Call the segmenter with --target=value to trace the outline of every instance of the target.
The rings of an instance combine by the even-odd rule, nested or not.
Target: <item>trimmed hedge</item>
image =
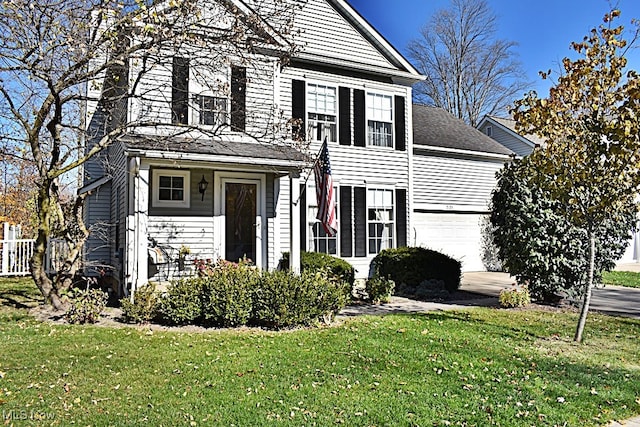
[[[204,283],[204,279],[200,277],[194,277],[179,280],[171,283],[168,287],[166,292],[158,299],[157,306],[159,317],[161,322],[172,325],[198,324],[202,322],[202,300]]]
[[[297,325],[307,325],[316,320],[327,316],[331,317],[345,305],[350,291],[343,282],[329,278],[324,271],[313,272],[307,270],[298,275],[288,271],[263,272],[260,284],[253,294],[253,308],[252,323],[276,329]]]
[[[355,269],[347,261],[324,253],[311,252],[301,251],[301,271],[310,271],[314,273],[323,270],[328,270],[331,275],[343,281],[352,288],[355,281]],[[279,265],[279,270],[284,270],[289,268],[289,253],[285,251],[282,255]]]
[[[453,292],[459,289],[461,280],[461,262],[436,251],[420,247],[403,247],[399,248],[382,250],[372,261],[374,277],[388,278],[394,281],[399,289],[402,284],[405,289],[413,289],[415,294],[419,294],[419,286],[440,281],[444,282],[444,288],[449,292]]]
[[[182,279],[172,283],[164,294],[157,298],[153,315],[149,313],[148,297],[153,295],[153,288],[141,288],[133,305],[126,301],[122,301],[123,309],[127,311],[126,317],[133,322],[141,322],[150,317],[157,317],[161,323],[176,325],[193,324],[205,326],[230,327],[254,324],[276,329],[299,325],[308,325],[318,320],[329,320],[347,304],[351,294],[351,286],[348,282],[338,279],[326,268],[318,268],[318,272],[308,268],[299,275],[286,271],[261,271],[246,261],[235,263],[220,261],[216,263],[204,262],[199,270],[199,276]]]
[[[122,316],[124,320],[129,323],[137,323],[137,324],[150,322],[157,314],[158,298],[156,292],[156,288],[154,284],[148,283],[137,290],[134,295],[134,299],[133,304],[129,298],[124,298],[119,301],[122,309]]]

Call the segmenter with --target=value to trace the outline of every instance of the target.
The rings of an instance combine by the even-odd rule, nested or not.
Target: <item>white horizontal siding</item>
[[[189,246],[192,258],[215,259],[214,248],[214,224],[213,217],[191,216],[173,217],[175,216],[149,216],[149,237],[156,239],[159,245],[166,246],[171,246],[175,251],[179,250],[182,245]]]
[[[295,31],[300,31],[299,35],[295,37],[295,43],[301,46],[302,52],[319,55],[389,68],[394,68],[380,52],[376,49],[342,16],[325,0],[309,0],[296,15],[293,26]]]
[[[428,155],[417,154],[413,156],[414,175],[413,179],[414,189],[414,204],[418,207],[422,204],[430,205],[486,207],[496,184],[495,173],[503,167],[503,163],[499,161],[493,161],[443,157]]]

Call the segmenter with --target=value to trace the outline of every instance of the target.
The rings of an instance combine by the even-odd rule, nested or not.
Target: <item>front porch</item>
[[[300,240],[298,194],[300,186],[299,170],[302,165],[300,160],[262,158],[247,162],[247,157],[229,157],[193,155],[182,153],[163,152],[160,156],[146,151],[138,156],[130,156],[127,161],[129,173],[127,214],[126,218],[123,257],[123,276],[127,289],[131,292],[150,281],[163,282],[196,273],[194,260],[226,260],[235,262],[245,257],[261,269],[275,269],[283,252],[290,252],[296,257],[294,269],[299,269]]]

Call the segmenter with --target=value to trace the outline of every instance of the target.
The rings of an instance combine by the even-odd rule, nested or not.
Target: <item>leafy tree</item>
[[[554,302],[560,292],[565,292],[571,296],[579,295],[586,285],[589,266],[589,247],[584,244],[587,237],[586,230],[572,223],[565,204],[554,198],[549,188],[551,177],[538,170],[538,164],[545,161],[543,150],[536,150],[529,156],[506,165],[499,175],[497,186],[492,196],[492,207],[491,222],[494,226],[493,233],[494,240],[499,250],[499,256],[508,272],[515,276],[519,283],[526,283],[533,297],[538,300]],[[595,259],[594,280],[599,281],[601,272],[613,268],[617,259],[624,253],[630,235],[629,231],[635,222],[635,210],[629,209],[621,212],[619,217],[607,217],[595,232]]]
[[[605,15],[603,23],[580,42],[572,42],[572,48],[580,58],[573,60],[566,57],[563,61],[563,72],[547,98],[539,98],[534,91],[515,103],[514,114],[520,132],[538,134],[546,143],[541,155],[532,160],[541,178],[538,182],[564,210],[563,215],[572,226],[584,232],[583,244],[588,250],[587,276],[582,288],[582,309],[575,336],[575,341],[581,341],[590,303],[593,283],[603,265],[596,262],[598,240],[608,221],[629,226],[624,219],[630,212],[635,212],[640,179],[640,79],[635,71],[625,72],[627,63],[626,54],[638,35],[637,26],[631,44],[623,38],[623,27],[612,25],[621,12],[614,9]]]
[[[35,252],[30,262],[33,279],[46,299],[58,309],[65,308],[61,296],[70,285],[78,269],[81,251],[90,231],[83,220],[83,203],[88,193],[76,195],[66,202],[60,194],[66,184],[77,182],[78,172],[91,161],[109,161],[103,152],[119,137],[147,126],[164,126],[167,138],[190,131],[189,126],[173,126],[144,105],[172,92],[161,79],[144,77],[170,73],[171,57],[176,52],[188,55],[192,65],[203,73],[194,79],[214,91],[229,90],[213,77],[232,60],[248,68],[260,62],[260,56],[255,54],[259,48],[268,48],[284,64],[295,46],[286,42],[291,24],[291,1],[256,2],[252,9],[240,10],[228,2],[212,0],[203,1],[171,0],[160,2],[141,0],[9,0],[0,4],[0,142],[2,153],[17,147],[34,167],[35,212],[37,217]],[[66,241],[70,249],[62,267],[51,279],[46,273],[44,260],[49,239],[55,228]],[[276,112],[267,107],[256,109],[264,129],[277,131]],[[270,22],[266,26],[258,15]]]
[[[495,38],[496,26],[496,17],[485,0],[452,0],[449,8],[437,11],[421,30],[420,37],[411,41],[408,47],[409,55],[420,72],[426,76],[426,80],[415,85],[414,92],[417,101],[445,109],[472,126],[476,125],[483,116],[506,110],[510,103],[528,87],[522,68],[513,51],[517,43]]]

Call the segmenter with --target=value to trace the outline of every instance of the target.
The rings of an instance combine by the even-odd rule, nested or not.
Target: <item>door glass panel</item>
[[[255,263],[256,259],[256,204],[257,184],[233,183],[225,183],[225,216],[226,220],[225,233],[225,259],[234,262],[238,262],[243,256]]]

